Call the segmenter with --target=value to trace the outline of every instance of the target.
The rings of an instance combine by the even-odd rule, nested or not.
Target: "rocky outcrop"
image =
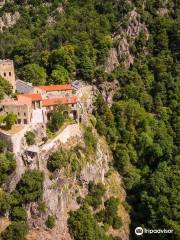
[[[115,172],[107,177],[106,176],[109,170],[109,164],[112,160],[112,155],[107,144],[104,139],[98,138],[98,143],[96,153],[88,161],[84,163],[79,175],[75,171],[72,175],[68,173],[68,168],[57,171],[52,177],[46,167],[46,163],[49,155],[52,150],[43,151],[40,155],[39,164],[39,168],[45,173],[44,190],[43,200],[47,206],[47,211],[43,214],[38,211],[38,206],[34,203],[28,206],[29,223],[31,230],[27,237],[27,240],[35,240],[38,236],[38,240],[45,240],[43,239],[52,240],[56,239],[63,240],[72,240],[68,230],[67,222],[68,216],[68,212],[75,210],[80,207],[77,202],[77,197],[84,197],[88,192],[87,188],[89,181],[100,182],[106,185],[107,190],[106,197],[114,196],[118,197],[122,203],[125,200],[126,196],[125,192],[122,187],[121,179],[118,173],[114,171]],[[127,213],[122,204],[121,204],[119,211],[123,221],[123,227],[119,230],[115,232],[115,236],[120,236],[124,240],[128,240],[129,236],[129,225],[130,221]],[[68,150],[70,147],[74,147],[79,144],[83,144],[82,134],[73,137],[73,141],[69,138],[67,142],[63,144],[63,148]],[[48,230],[45,225],[48,214],[52,214],[56,216],[56,226],[52,230]],[[57,144],[55,148],[59,148]],[[112,183],[114,187],[111,189]]]
[[[20,14],[19,12],[11,13],[6,12],[6,14],[5,12],[1,18],[0,16],[0,31],[2,32],[7,28],[9,28],[16,24],[19,18],[20,18]]]
[[[120,63],[124,65],[127,69],[128,68],[134,63],[134,57],[130,51],[130,46],[134,44],[134,42],[139,36],[141,32],[145,33],[147,39],[147,41],[149,36],[148,31],[145,25],[146,24],[141,23],[140,20],[140,16],[136,11],[135,9],[129,13],[127,17],[128,21],[128,25],[126,29],[124,29],[120,27],[119,31],[115,33],[113,37],[114,47],[109,50],[108,56],[105,65],[106,72],[111,73]]]

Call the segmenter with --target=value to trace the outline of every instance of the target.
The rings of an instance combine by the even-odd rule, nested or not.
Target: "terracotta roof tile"
[[[59,91],[72,90],[73,88],[71,84],[65,84],[63,85],[55,85],[41,86],[37,86],[37,88],[41,88],[40,89],[48,92],[55,91]]]
[[[42,104],[44,107],[57,105],[62,104],[76,104],[77,102],[77,98],[76,96],[72,96],[70,97],[65,97],[55,98],[47,99],[43,99]]]
[[[32,99],[32,101],[42,101],[42,97],[41,94],[38,94],[31,93],[27,94],[23,94],[23,96],[27,97]]]

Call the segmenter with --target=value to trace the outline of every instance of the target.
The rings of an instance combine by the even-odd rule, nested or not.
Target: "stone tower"
[[[0,60],[0,76],[1,76],[8,81],[10,81],[8,82],[12,85],[13,89],[13,92],[15,92],[16,88],[16,82],[15,77],[14,64],[12,60],[8,60],[8,59],[6,60]]]

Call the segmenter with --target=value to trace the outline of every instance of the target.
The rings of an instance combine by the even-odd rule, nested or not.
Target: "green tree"
[[[65,118],[62,112],[57,110],[57,111],[55,110],[52,114],[51,119],[48,123],[48,128],[49,128],[51,132],[55,132],[59,130],[62,125],[63,125]]]
[[[15,222],[21,221],[26,222],[27,220],[27,213],[25,209],[21,207],[15,207],[12,211],[11,216],[11,220],[13,221],[17,221]]]
[[[1,214],[5,214],[10,208],[9,200],[9,196],[8,193],[7,193],[1,189],[0,190],[0,212]]]
[[[35,142],[35,137],[36,137],[34,132],[30,131],[28,131],[25,135],[26,141],[28,145],[32,145],[35,144],[36,140]]]
[[[11,95],[12,93],[12,86],[7,80],[0,76],[0,88],[1,86],[0,91],[0,99],[3,99],[4,95],[4,94]]]
[[[57,151],[53,153],[52,154],[49,158],[47,164],[48,169],[52,172],[53,172],[57,169],[59,169],[66,166],[68,159],[67,161],[67,157],[64,151],[62,150],[58,150],[60,151]]]
[[[68,220],[68,224],[70,231],[70,233],[75,240],[111,240],[109,239],[111,238],[106,236],[104,231],[97,223],[95,219],[88,208],[84,206],[79,209],[73,212],[70,212],[70,216]]]
[[[28,232],[28,227],[26,223],[22,222],[12,222],[6,229],[2,234],[2,240],[24,240],[25,237]]]
[[[15,170],[16,166],[16,160],[15,160],[13,155],[9,153],[3,154],[5,153],[1,153],[0,156],[0,185],[5,182],[8,178],[9,175]]]
[[[34,64],[29,64],[25,65],[21,73],[21,76],[23,80],[31,83],[34,85],[44,85],[46,83],[46,79],[47,77],[46,72],[44,68],[39,66],[40,65],[36,64],[32,63]]]
[[[4,121],[6,125],[6,129],[9,130],[11,129],[13,125],[17,122],[17,115],[13,113],[9,113],[4,119]]]
[[[69,79],[69,74],[67,70],[62,66],[57,66],[57,68],[52,71],[51,78],[53,80],[51,80],[53,84],[63,84],[68,83],[70,78]]]
[[[37,170],[31,170],[33,171],[28,170],[30,171],[26,171],[24,175],[22,177],[16,188],[16,192],[19,196],[21,203],[27,203],[39,200],[42,198],[43,190],[43,183],[44,177],[43,173]]]

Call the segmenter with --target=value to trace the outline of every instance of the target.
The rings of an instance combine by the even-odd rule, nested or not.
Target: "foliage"
[[[92,153],[96,150],[97,144],[97,140],[92,131],[92,128],[88,127],[87,127],[84,132],[84,141],[88,152]]]
[[[110,240],[111,238],[106,236],[104,231],[97,223],[91,212],[87,206],[84,206],[79,209],[73,212],[70,212],[70,216],[68,220],[68,224],[70,231],[70,233],[75,240]]]
[[[8,153],[1,153],[0,156],[0,185],[6,181],[7,180],[9,175],[15,170],[16,166],[16,160],[15,160],[13,155],[12,154],[7,152]]]
[[[53,70],[51,75],[52,83],[57,84],[64,84],[69,82],[69,74],[67,70],[62,66],[57,66],[56,69]]]
[[[12,93],[12,87],[10,83],[2,77],[0,75],[0,100],[3,99],[5,94],[7,95],[11,95]]]
[[[13,125],[17,122],[17,116],[13,113],[9,113],[4,119],[4,121],[6,125],[6,129],[9,130],[11,129]]]
[[[24,222],[12,222],[6,229],[2,234],[2,240],[24,240],[25,236],[26,235],[28,231],[28,227],[26,223]]]
[[[36,201],[41,199],[42,198],[43,190],[43,183],[44,177],[43,173],[37,170],[28,170],[30,171],[26,171],[24,175],[22,177],[16,188],[15,193],[19,199],[21,203],[27,203]]]
[[[54,216],[50,215],[49,214],[48,218],[45,223],[47,227],[51,229],[55,226],[56,220]]]
[[[36,140],[35,142],[35,137],[36,137],[34,132],[30,131],[28,131],[25,135],[26,141],[28,145],[32,145],[35,144]]]
[[[0,153],[4,153],[7,149],[7,145],[4,141],[0,139]]]
[[[27,213],[25,209],[21,207],[15,207],[12,211],[11,216],[11,220],[16,222],[21,221],[26,222],[27,220]]]
[[[29,64],[25,65],[22,71],[21,75],[23,80],[29,82],[30,82],[34,85],[44,85],[46,82],[46,73],[43,67],[41,67],[37,64],[36,64],[32,63],[34,64]]]
[[[65,120],[65,116],[64,116],[62,111],[58,109],[54,111],[53,112],[51,118],[51,119],[48,123],[48,129],[52,132],[54,133],[55,132],[59,130],[59,129],[63,124]]]
[[[47,168],[52,172],[53,172],[57,169],[59,169],[66,166],[67,162],[67,158],[66,153],[62,150],[58,150],[60,151],[57,151],[53,153],[52,154],[49,158],[47,164]]]
[[[96,214],[96,217],[98,221],[103,222],[106,224],[110,225],[115,229],[119,229],[122,225],[122,221],[120,217],[118,215],[119,200],[116,198],[112,197],[106,201],[104,205],[105,205],[105,209],[100,211]]]
[[[97,208],[102,204],[102,198],[105,192],[105,188],[103,184],[99,183],[98,184],[94,184],[94,182],[89,182],[88,188],[89,192],[90,193],[86,196],[85,201],[94,208],[96,209]]]
[[[4,191],[1,189],[0,190],[0,213],[2,214],[6,213],[6,210],[7,212],[10,208],[9,199],[9,194]]]

